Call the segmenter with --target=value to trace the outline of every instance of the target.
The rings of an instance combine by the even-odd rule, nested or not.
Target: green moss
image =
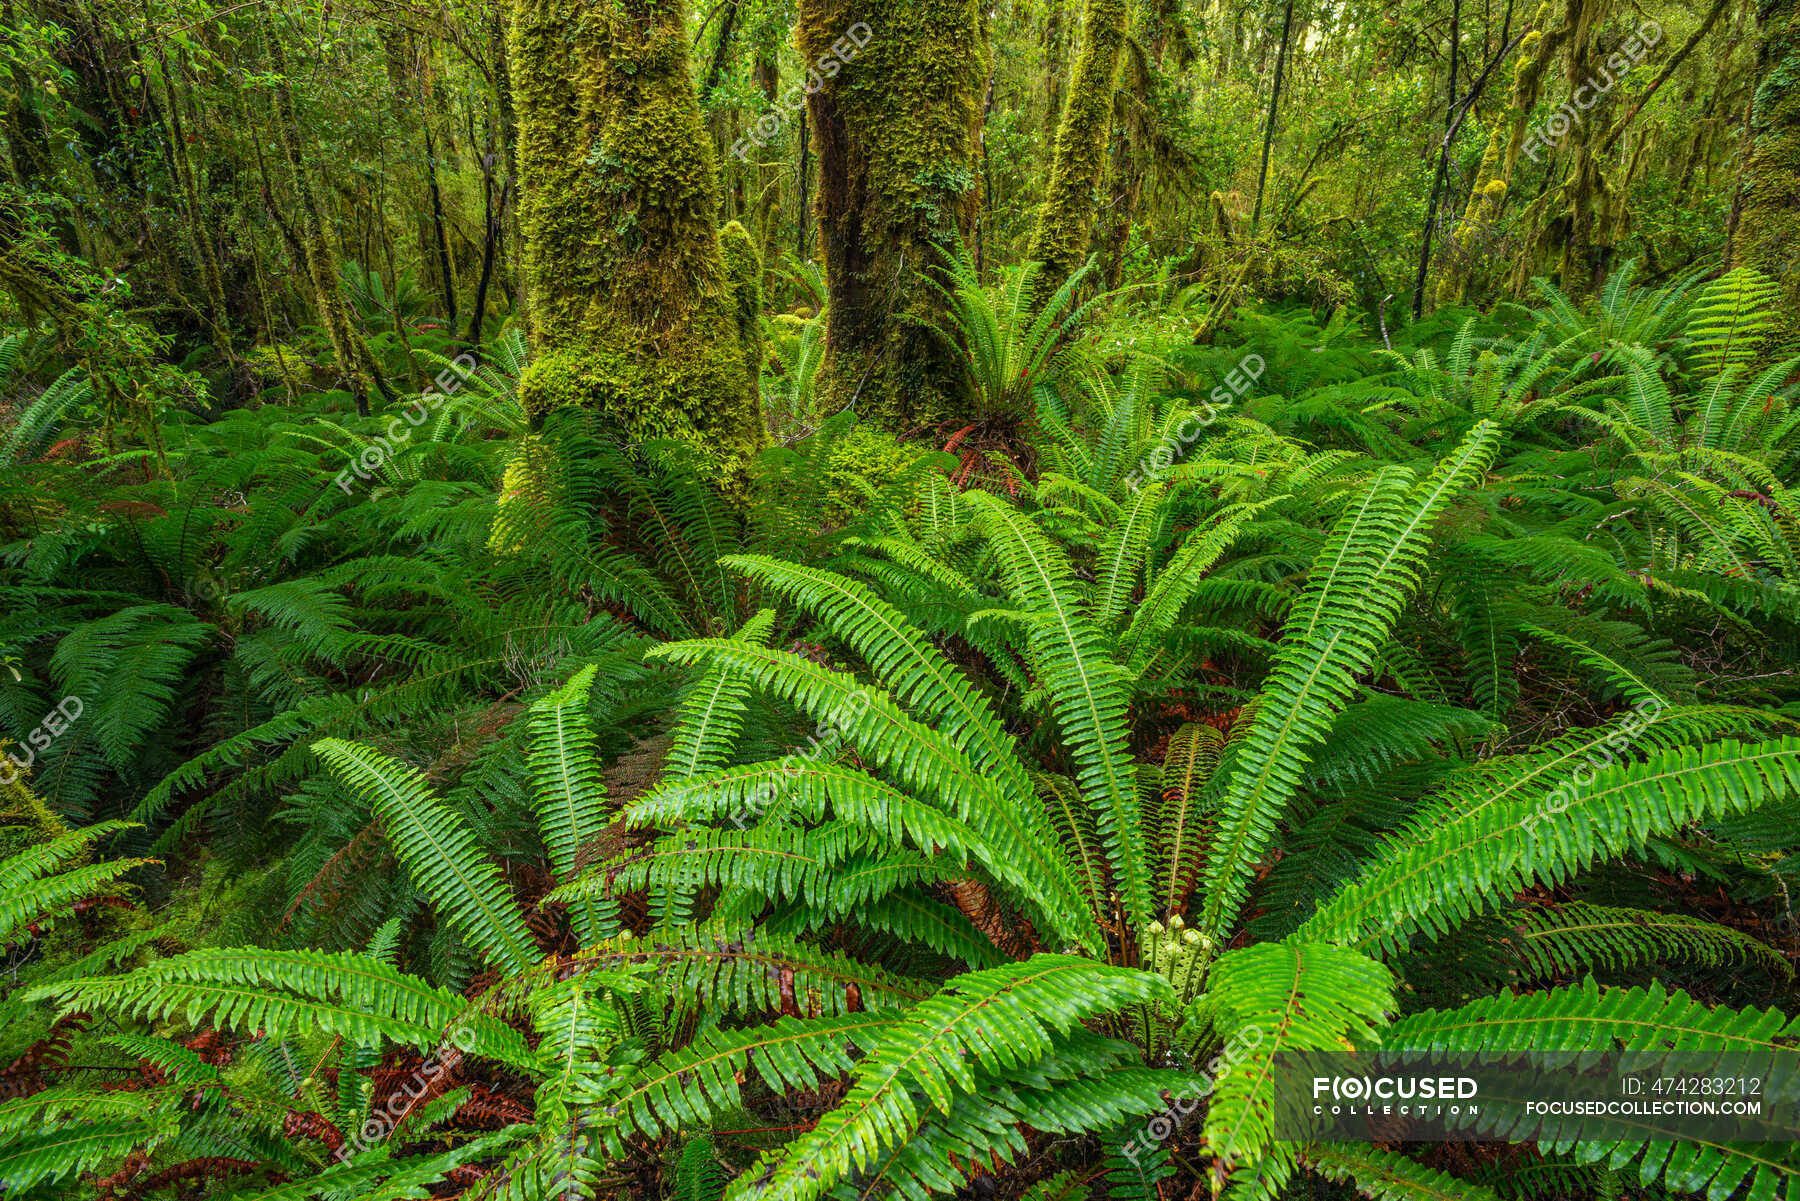
[[[558,348],[539,355],[521,376],[520,398],[534,418],[564,406],[580,406],[604,412],[627,444],[664,436],[712,449],[728,458],[748,456],[762,444],[760,414],[749,398],[747,381],[750,377],[738,339],[698,336],[661,343],[634,343],[624,338],[604,338],[591,346]],[[735,333],[733,315],[720,311],[713,319]]]
[[[1434,298],[1439,306],[1464,304],[1479,255],[1474,248],[1492,232],[1501,215],[1526,134],[1528,117],[1537,102],[1544,75],[1554,54],[1568,34],[1567,28],[1544,32],[1553,12],[1547,2],[1535,9],[1530,30],[1521,38],[1507,121],[1495,123],[1477,170],[1475,183],[1461,221],[1444,254],[1445,267]]]
[[[1098,204],[1097,193],[1105,163],[1106,146],[1127,12],[1125,0],[1088,0],[1084,21],[1082,48],[1058,128],[1051,176],[1028,257],[1043,263],[1042,285],[1054,289],[1086,259]]]
[[[283,155],[289,169],[298,217],[298,235],[318,314],[339,367],[362,411],[371,392],[378,392],[392,400],[373,357],[342,296],[338,260],[319,209],[298,134],[301,127],[295,115],[289,84],[284,81],[271,91]],[[279,37],[269,33],[263,38],[275,72],[285,78],[288,69]]]
[[[178,890],[167,909],[179,915],[169,929],[168,938],[185,948],[267,945],[271,939],[270,916],[282,914],[288,903],[284,862],[278,861],[258,869],[234,864],[213,856],[202,865],[197,881],[191,881]]]
[[[762,441],[762,422],[738,320],[740,304],[711,218],[717,207],[716,171],[688,72],[686,39],[679,7],[634,0],[518,0],[511,35],[511,78],[519,125],[518,151],[532,363],[520,381],[519,398],[535,422],[558,406],[577,405],[602,411],[628,438],[672,436],[721,453],[727,474],[737,473]]]
[[[1800,4],[1793,0],[1762,0],[1759,9],[1758,81],[1751,114],[1751,144],[1743,174],[1742,204],[1732,250],[1733,263],[1757,268],[1778,281],[1782,290],[1778,309],[1780,326],[1771,344],[1783,344],[1800,338],[1800,171]]]
[[[69,828],[20,778],[9,781],[0,781],[0,859],[20,852],[31,846],[67,833]],[[0,744],[0,754],[7,750],[7,744]]]
[[[825,473],[824,517],[828,526],[839,526],[865,510],[870,496],[899,476],[928,450],[916,444],[904,444],[891,435],[860,423],[846,433],[830,450]]]
[[[943,250],[967,234],[975,211],[975,167],[989,54],[982,32],[983,12],[976,0],[802,0],[797,35],[801,55],[809,63],[830,62],[821,72],[809,115],[822,183],[817,207],[830,299],[821,409],[833,413],[851,405],[865,418],[898,432],[935,424],[965,411],[964,383],[954,350],[928,328],[943,321],[943,301],[925,273],[943,261]],[[859,50],[849,36],[853,29],[866,42]]]
[[[770,360],[771,364],[791,362],[797,353],[800,341],[809,323],[807,319],[795,314],[776,314],[768,320],[769,347],[772,352]]]
[[[760,396],[760,368],[763,351],[761,332],[761,290],[762,260],[747,230],[734,219],[720,233],[720,249],[735,305],[735,313],[740,346],[747,371],[749,388],[753,396]]]

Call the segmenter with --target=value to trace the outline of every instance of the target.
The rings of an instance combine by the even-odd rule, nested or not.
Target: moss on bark
[[[762,342],[760,322],[762,259],[750,234],[740,223],[734,220],[724,226],[720,236],[721,251],[734,302],[734,312],[740,348],[744,358],[749,389],[752,396],[760,397],[760,371],[762,355]]]
[[[928,327],[944,323],[943,298],[927,274],[942,264],[944,251],[968,233],[973,218],[982,93],[989,65],[981,7],[972,0],[802,0],[796,40],[812,71],[799,87],[812,89],[807,103],[821,182],[816,204],[829,288],[827,355],[821,386],[824,412],[852,406],[866,419],[899,433],[951,419],[965,410],[964,381],[955,350]]]
[[[1028,257],[1044,264],[1041,287],[1053,291],[1087,258],[1098,202],[1098,191],[1106,160],[1106,147],[1127,17],[1126,0],[1088,0],[1084,17],[1082,46],[1059,124],[1050,180]]]
[[[1800,0],[1761,0],[1758,7],[1759,38],[1757,80],[1751,116],[1751,145],[1743,175],[1740,211],[1732,253],[1733,263],[1755,267],[1778,281],[1781,287],[1778,341],[1800,338],[1800,199]]]
[[[529,335],[535,352],[518,391],[534,421],[555,408],[573,404],[603,412],[631,441],[668,436],[710,448],[732,474],[763,441],[758,399],[749,383],[733,288],[712,221],[717,209],[717,171],[692,86],[680,6],[649,0],[516,0],[510,45],[510,69],[517,120]]]
[[[1482,257],[1476,249],[1489,239],[1500,218],[1525,139],[1528,119],[1540,95],[1545,73],[1568,31],[1560,29],[1545,33],[1551,14],[1550,4],[1541,3],[1531,21],[1531,28],[1520,41],[1518,62],[1514,70],[1512,94],[1505,121],[1494,123],[1464,215],[1445,251],[1446,267],[1435,298],[1439,306],[1464,304],[1475,265]]]
[[[285,53],[279,36],[272,27],[265,25],[265,38],[272,68],[279,78],[271,90],[274,119],[284,159],[290,172],[298,218],[298,249],[314,291],[316,308],[340,370],[351,390],[359,412],[367,415],[371,390],[391,402],[394,398],[342,295],[338,259],[319,208],[299,138],[299,126],[288,81]]]

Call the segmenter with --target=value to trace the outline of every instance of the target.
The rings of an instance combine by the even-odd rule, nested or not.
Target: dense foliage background
[[[1798,1145],[1486,1131],[1489,1141],[1302,1142],[1278,1136],[1272,1064],[1281,1052],[1387,1048],[1796,1054],[1800,860],[1800,269],[1800,69],[1792,3],[1164,1],[982,7],[966,0],[518,1],[511,5],[3,0],[0,87],[0,1191],[5,1198],[1068,1199],[1800,1198]]]

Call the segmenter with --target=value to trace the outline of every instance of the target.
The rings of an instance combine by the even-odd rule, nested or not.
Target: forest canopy
[[[0,1197],[7,1201],[822,1201],[1800,1201],[1800,10],[1793,0],[435,0],[0,0]]]

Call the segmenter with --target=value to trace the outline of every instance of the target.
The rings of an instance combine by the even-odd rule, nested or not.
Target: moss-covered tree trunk
[[[534,420],[563,405],[600,410],[630,440],[669,436],[709,448],[729,473],[763,442],[763,425],[745,349],[754,335],[740,315],[741,284],[727,268],[713,219],[718,210],[717,170],[691,79],[681,5],[653,0],[515,0],[509,62],[517,121],[528,326],[534,356],[519,386],[520,399]]]
[[[1435,300],[1440,306],[1464,303],[1476,268],[1484,256],[1479,249],[1492,239],[1508,195],[1526,135],[1527,122],[1541,92],[1545,72],[1569,31],[1549,28],[1551,5],[1543,2],[1536,11],[1519,46],[1519,59],[1514,70],[1512,95],[1505,119],[1494,122],[1463,217],[1446,249],[1445,266]]]
[[[1800,334],[1800,0],[1761,0],[1758,6],[1759,38],[1756,89],[1752,104],[1750,127],[1752,142],[1743,172],[1739,214],[1732,249],[1732,263],[1758,268],[1781,283],[1781,334],[1788,339]]]
[[[1060,121],[1048,187],[1028,257],[1043,264],[1043,286],[1055,288],[1086,259],[1098,205],[1097,192],[1106,163],[1106,147],[1113,109],[1113,98],[1126,27],[1127,7],[1125,0],[1087,0],[1083,25],[1082,46]]]
[[[801,0],[798,38],[802,57],[811,65],[809,110],[819,172],[818,217],[830,295],[822,405],[830,413],[852,405],[864,417],[901,433],[962,415],[964,379],[954,348],[929,327],[943,324],[943,298],[928,275],[952,245],[969,233],[974,214],[982,95],[989,63],[980,5],[973,0]]]

